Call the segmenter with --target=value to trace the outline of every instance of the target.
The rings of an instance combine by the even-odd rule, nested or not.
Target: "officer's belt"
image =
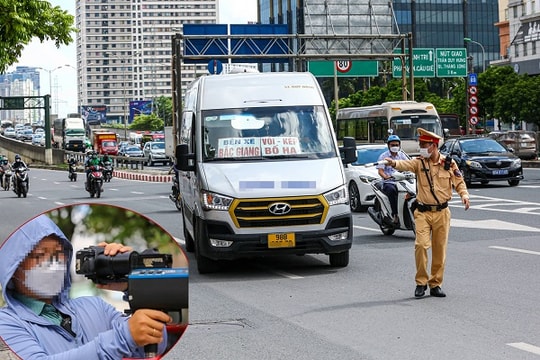
[[[448,207],[448,202],[443,203],[439,205],[433,205],[423,204],[419,202],[418,201],[417,208],[420,212],[425,212],[430,211],[434,212],[435,211],[441,211],[446,208]]]

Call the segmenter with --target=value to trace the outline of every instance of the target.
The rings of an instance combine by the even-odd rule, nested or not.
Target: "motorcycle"
[[[95,197],[100,198],[103,190],[103,181],[104,183],[103,174],[103,170],[101,166],[97,165],[90,166],[90,172],[87,177],[86,187],[86,191],[90,192],[90,197]]]
[[[105,163],[104,161],[103,173],[103,177],[105,182],[110,182],[113,176],[113,169],[112,162],[108,161],[106,161]]]
[[[181,211],[181,195],[179,190],[179,186],[178,179],[177,175],[175,174],[172,179],[173,183],[171,189],[171,194],[169,195],[169,199],[174,202],[175,205],[178,211]]]
[[[13,182],[13,191],[19,197],[24,196],[26,199],[29,187],[28,173],[29,169],[22,166],[14,170],[14,175],[12,176]]]
[[[69,164],[68,173],[68,177],[70,181],[77,181],[77,166],[74,164]]]
[[[379,226],[384,235],[392,235],[397,230],[411,230],[416,233],[414,218],[414,206],[416,199],[416,182],[414,173],[406,172],[400,172],[396,171],[393,175],[394,180],[397,187],[398,195],[397,199],[398,205],[398,216],[399,222],[395,223],[393,219],[390,201],[386,194],[382,191],[384,182],[384,179],[375,180],[370,183],[376,197],[374,205],[368,208],[368,214]]]

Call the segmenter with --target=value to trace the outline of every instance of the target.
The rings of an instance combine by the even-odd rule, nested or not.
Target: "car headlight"
[[[378,179],[378,178],[370,176],[361,175],[360,177],[359,175],[359,180],[364,183],[369,184],[373,181]]]
[[[513,160],[511,167],[517,168],[521,167],[522,163],[521,159],[518,158],[518,159]]]
[[[470,168],[482,169],[482,167],[480,163],[475,161],[467,160],[466,163]]]
[[[324,194],[324,196],[326,200],[330,206],[340,204],[344,204],[348,203],[348,196],[347,187],[343,186]]]
[[[203,208],[205,210],[214,210],[227,211],[229,208],[233,200],[232,198],[218,194],[210,192],[203,191],[201,194],[202,198]]]

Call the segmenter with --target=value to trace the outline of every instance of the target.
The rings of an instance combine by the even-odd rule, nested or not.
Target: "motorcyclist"
[[[3,189],[4,188],[5,174],[6,171],[9,170],[9,162],[6,156],[2,154],[1,156],[0,154],[0,185]]]
[[[25,169],[28,168],[27,164],[24,162],[19,154],[16,154],[14,160],[14,161],[10,166],[13,172],[15,173],[19,170]],[[14,192],[15,190],[16,179],[15,176],[12,177],[13,181],[12,181]],[[28,182],[28,177],[27,180]]]
[[[93,151],[89,151],[88,153],[88,157],[85,164],[85,170],[87,178],[87,183],[90,174],[92,171],[92,167],[99,165],[99,166],[103,166],[103,162],[102,161],[98,156],[97,152]]]
[[[391,206],[393,221],[396,225],[399,223],[397,204],[398,202],[398,193],[397,186],[394,181],[393,174],[396,170],[390,165],[378,164],[377,167],[379,175],[384,179],[383,188],[382,190],[388,198]],[[387,139],[388,150],[382,153],[378,158],[378,162],[382,161],[386,158],[391,158],[394,160],[406,160],[410,158],[401,150],[401,141],[399,136],[391,134]]]
[[[27,166],[22,159],[19,154],[17,154],[16,153],[15,158],[14,162],[11,165],[12,170],[14,171],[20,168],[27,168]]]

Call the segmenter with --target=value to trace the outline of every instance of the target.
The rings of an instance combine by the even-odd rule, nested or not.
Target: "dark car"
[[[143,151],[136,145],[130,145],[123,147],[120,152],[119,150],[119,154],[120,156],[133,157],[143,157]]]
[[[439,150],[445,155],[450,155],[457,163],[462,172],[467,185],[474,183],[488,184],[491,181],[507,181],[510,186],[517,186],[523,178],[523,172],[521,159],[505,146],[497,141],[489,137],[466,136],[458,138],[450,139],[445,142]]]

